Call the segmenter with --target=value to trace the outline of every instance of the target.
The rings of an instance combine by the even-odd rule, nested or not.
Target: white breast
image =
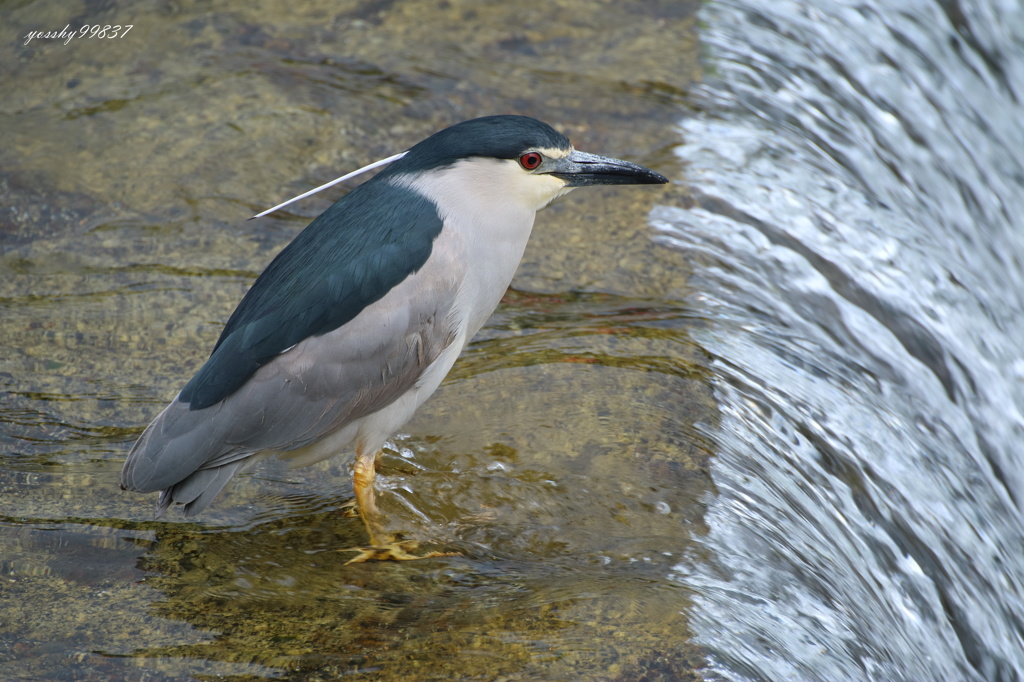
[[[460,287],[458,304],[467,340],[477,332],[494,310],[510,284],[521,259],[533,227],[536,212],[566,190],[564,181],[549,175],[534,175],[524,170],[513,160],[473,158],[461,160],[447,168],[401,176],[392,180],[425,196],[437,205],[444,227],[434,244],[434,249],[449,250],[467,265],[465,278]]]

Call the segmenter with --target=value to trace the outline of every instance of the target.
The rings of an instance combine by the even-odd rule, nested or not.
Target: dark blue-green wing
[[[264,363],[307,337],[323,335],[349,322],[367,306],[375,302],[425,263],[443,224],[432,203],[413,191],[377,179],[358,187],[321,214],[278,255],[254,283],[228,321],[208,361],[180,392],[179,399],[195,411],[216,404],[240,388]]]

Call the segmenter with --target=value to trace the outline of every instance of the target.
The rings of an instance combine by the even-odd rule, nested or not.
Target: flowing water
[[[696,265],[695,300],[709,322],[693,336],[710,355],[722,421],[705,431],[718,450],[710,469],[716,492],[708,498],[704,553],[675,567],[677,578],[697,593],[690,624],[710,653],[710,679],[1019,680],[1024,672],[1024,206],[1024,11],[1016,1],[710,2],[701,11],[707,78],[696,98],[700,113],[683,121],[681,155],[697,206],[690,210],[662,206],[653,212],[661,242],[683,251]]]

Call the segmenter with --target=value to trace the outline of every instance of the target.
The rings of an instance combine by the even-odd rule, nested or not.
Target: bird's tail
[[[200,411],[190,411],[187,404],[176,400],[169,405],[147,428],[135,444],[126,461],[121,474],[121,489],[143,492],[160,491],[157,512],[159,518],[172,503],[184,504],[185,515],[196,514],[209,506],[217,495],[241,468],[252,461],[252,452],[244,448],[226,443],[224,422],[208,418],[219,409],[215,407]]]
[[[173,503],[184,504],[183,512],[186,517],[200,512],[209,506],[229,481],[247,462],[244,459],[216,467],[197,471],[178,483],[160,491],[157,512],[158,519]]]

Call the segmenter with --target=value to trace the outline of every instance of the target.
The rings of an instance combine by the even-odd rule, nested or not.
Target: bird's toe
[[[441,557],[459,556],[459,552],[451,552],[433,551],[422,554],[413,554],[419,543],[414,541],[397,541],[384,544],[369,546],[355,547],[338,550],[345,551],[358,552],[357,556],[347,561],[346,565],[371,561],[381,561],[386,560],[403,561]]]

